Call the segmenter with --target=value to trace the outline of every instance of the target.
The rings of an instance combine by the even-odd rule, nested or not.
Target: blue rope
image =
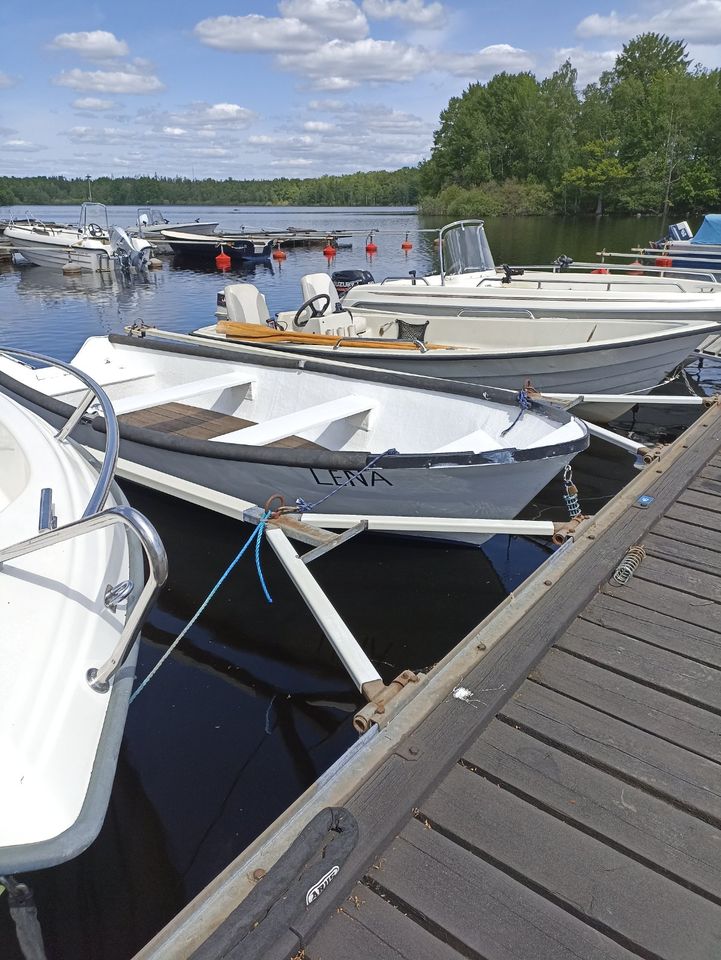
[[[171,644],[156,664],[130,697],[129,703],[132,703],[149,682],[177,646],[196,622],[227,578],[255,539],[256,543],[255,554],[256,566],[262,587],[268,602],[273,602],[265,583],[260,564],[260,543],[267,521],[270,516],[270,511],[266,511],[246,542],[218,580],[194,615],[181,632]]]
[[[516,425],[523,415],[525,411],[531,408],[531,401],[526,389],[522,388],[517,395],[517,399],[520,406],[520,409],[515,419],[505,430],[501,431],[501,436],[504,436]]]
[[[398,455],[398,451],[394,448],[390,448],[374,457],[362,468],[354,474],[348,477],[344,482],[333,489],[330,493],[318,500],[310,504],[299,497],[295,501],[300,513],[307,512],[312,510],[329,499],[350,483],[361,476],[365,471],[371,468],[382,458],[388,455]]]

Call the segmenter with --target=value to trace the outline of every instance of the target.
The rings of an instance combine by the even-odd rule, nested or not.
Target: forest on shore
[[[612,68],[578,93],[576,70],[569,59],[550,76],[539,81],[531,72],[498,73],[485,83],[473,82],[441,112],[430,158],[416,167],[299,179],[248,180],[146,176],[112,178],[0,177],[0,207],[21,204],[78,204],[87,198],[89,185],[94,200],[111,205],[316,205],[369,206],[418,205],[421,212],[453,218],[471,216],[606,213],[682,215],[704,212],[721,207],[721,69],[708,70],[688,58],[685,42],[647,32],[626,43]]]

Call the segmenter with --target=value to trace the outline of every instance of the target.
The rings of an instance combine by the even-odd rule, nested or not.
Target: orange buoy
[[[373,240],[373,230],[368,235],[365,248],[366,252],[371,254],[377,252],[378,247]]]
[[[322,253],[327,257],[331,258],[336,256],[337,252],[337,248],[329,243],[324,247]]]
[[[673,259],[667,256],[662,256],[656,258],[654,262],[656,267],[664,268],[672,267],[673,263]]]
[[[609,270],[605,268],[599,268],[591,271],[592,274],[608,274]]]
[[[287,256],[284,250],[283,251],[280,247],[276,247],[272,253],[272,258],[278,261],[286,260]]]
[[[216,256],[215,260],[217,268],[222,270],[226,270],[230,268],[231,264],[231,259],[229,255],[221,248],[221,252]]]
[[[643,276],[643,269],[635,269],[633,270],[629,270],[628,274],[632,276]],[[641,268],[644,265],[638,260],[634,260],[628,266]]]
[[[413,246],[412,242],[409,241],[408,236],[406,232],[405,239],[401,244],[401,249],[406,251],[411,250]]]

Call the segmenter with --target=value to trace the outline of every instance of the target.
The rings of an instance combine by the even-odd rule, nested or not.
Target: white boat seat
[[[247,283],[228,284],[224,289],[227,316],[229,320],[242,323],[266,325],[270,319],[267,303],[264,296],[253,284]]]
[[[507,445],[501,444],[485,430],[479,428],[441,447],[434,449],[434,453],[460,452],[465,451],[481,452],[489,450],[494,450],[505,449]]]
[[[377,401],[360,396],[349,395],[271,419],[261,423],[217,436],[212,438],[212,442],[229,442],[262,446],[288,437],[297,435],[302,431],[361,414],[369,414],[375,406]],[[361,425],[359,429],[367,429],[367,426]]]
[[[330,298],[330,302],[324,313],[333,313],[340,301],[337,291],[329,275],[325,273],[316,273],[303,276],[300,281],[301,285],[302,302],[305,302],[312,298],[321,294],[325,294]]]
[[[118,416],[128,413],[186,399],[208,393],[241,386],[249,386],[255,383],[255,378],[250,376],[246,373],[236,371],[217,376],[181,384],[136,396],[115,400],[113,406]]]

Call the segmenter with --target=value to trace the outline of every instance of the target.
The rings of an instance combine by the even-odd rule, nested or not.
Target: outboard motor
[[[112,226],[110,230],[110,243],[113,254],[119,258],[123,267],[127,268],[132,267],[141,270],[147,266],[152,253],[152,244],[148,241],[139,237],[131,238],[122,227]]]
[[[375,282],[373,275],[369,271],[357,269],[358,270],[350,270],[336,271],[331,274],[331,280],[339,296],[343,295],[354,286],[367,284]]]

